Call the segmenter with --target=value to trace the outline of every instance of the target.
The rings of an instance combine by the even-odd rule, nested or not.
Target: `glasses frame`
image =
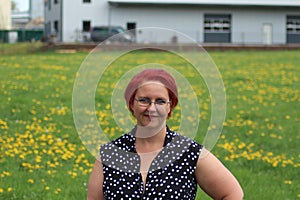
[[[146,107],[150,106],[152,103],[156,106],[164,106],[171,103],[172,102],[167,100],[161,99],[156,99],[155,101],[151,101],[149,98],[145,97],[140,97],[142,98],[135,98],[135,101],[137,101],[139,106]],[[159,101],[161,102],[158,102]]]

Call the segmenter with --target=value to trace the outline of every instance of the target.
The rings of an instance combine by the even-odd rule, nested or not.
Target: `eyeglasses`
[[[163,99],[156,99],[154,102],[149,99],[149,98],[144,97],[142,98],[138,98],[134,99],[138,102],[138,105],[145,107],[150,106],[153,102],[156,105],[163,106],[170,103],[171,102]]]

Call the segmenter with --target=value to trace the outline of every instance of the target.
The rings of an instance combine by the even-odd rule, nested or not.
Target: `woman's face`
[[[147,82],[140,86],[137,90],[135,97],[134,103],[130,106],[133,111],[133,115],[137,120],[137,125],[145,127],[154,128],[160,126],[165,126],[167,117],[170,111],[170,107],[169,96],[168,91],[164,85],[158,82]],[[149,100],[152,102],[150,104]]]

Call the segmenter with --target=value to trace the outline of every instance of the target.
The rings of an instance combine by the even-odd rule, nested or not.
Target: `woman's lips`
[[[151,118],[158,117],[160,116],[156,114],[144,114],[144,116]]]

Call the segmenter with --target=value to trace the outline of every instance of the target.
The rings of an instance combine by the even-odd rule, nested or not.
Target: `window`
[[[83,3],[91,3],[91,0],[83,0]]]
[[[47,22],[45,25],[45,34],[46,36],[50,36],[51,32],[51,22]]]
[[[204,42],[208,42],[225,43],[230,43],[231,41],[231,15],[229,14],[205,14],[204,17]]]
[[[286,29],[288,34],[289,33],[300,34],[300,16],[287,16]]]
[[[60,0],[54,0],[54,4],[58,4],[59,2],[58,1]]]
[[[48,2],[48,10],[51,10],[51,0],[47,0]]]
[[[59,30],[58,25],[58,21],[56,21],[58,20],[54,21],[54,29],[55,33],[58,33]]]
[[[205,14],[204,26],[204,30],[205,32],[209,32],[213,33],[214,32],[225,33],[229,33],[231,28],[231,22],[230,15],[216,15],[210,14],[212,15],[207,14],[206,16]]]
[[[82,26],[83,33],[84,32],[89,32],[91,28],[91,21],[83,21]]]
[[[286,19],[286,42],[289,43],[300,43],[300,15],[288,15]]]

